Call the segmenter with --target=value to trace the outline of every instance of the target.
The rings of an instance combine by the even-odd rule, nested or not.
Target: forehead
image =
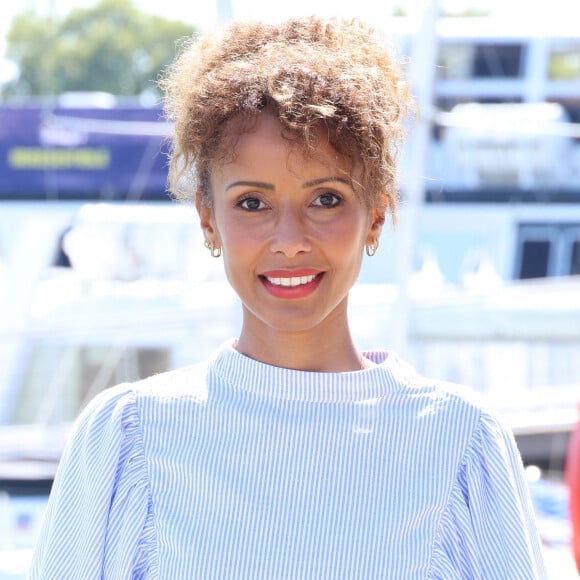
[[[253,165],[263,168],[267,160],[283,156],[288,167],[299,173],[307,165],[311,168],[317,165],[331,172],[337,172],[356,183],[357,163],[350,158],[339,154],[330,141],[329,134],[322,125],[316,125],[309,129],[308,137],[283,125],[273,113],[265,111],[250,118],[237,117],[229,121],[223,129],[219,147],[219,153],[212,162],[212,173],[219,172],[232,165]]]

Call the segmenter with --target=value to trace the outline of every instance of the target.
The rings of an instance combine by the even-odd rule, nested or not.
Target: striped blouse
[[[60,464],[33,559],[29,578],[50,580],[135,579],[324,579],[337,578],[526,580],[545,577],[541,551],[520,458],[509,430],[464,388],[423,378],[390,352],[365,353],[376,365],[358,372],[318,373],[273,367],[245,357],[227,344],[208,362],[106,390],[89,404],[77,421]]]

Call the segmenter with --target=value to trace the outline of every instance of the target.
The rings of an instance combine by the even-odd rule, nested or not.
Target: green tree
[[[18,76],[2,88],[3,97],[43,95],[55,95],[69,91],[103,91],[119,95],[134,95],[157,90],[155,84],[160,72],[174,58],[178,41],[195,33],[194,27],[140,11],[128,0],[102,0],[96,6],[86,9],[74,9],[65,18],[40,17],[31,12],[24,13],[15,18],[7,36],[6,56],[15,63],[19,70]]]

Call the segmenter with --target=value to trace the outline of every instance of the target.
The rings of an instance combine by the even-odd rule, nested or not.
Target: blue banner
[[[110,200],[167,199],[167,136],[171,127],[163,120],[161,108],[132,107],[63,109],[28,106],[0,106],[0,199],[25,200],[37,199],[56,200]]]

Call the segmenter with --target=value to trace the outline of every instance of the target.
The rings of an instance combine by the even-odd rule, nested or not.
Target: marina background
[[[409,72],[423,113],[403,154],[399,225],[386,230],[378,256],[366,260],[350,304],[353,329],[360,347],[392,346],[428,375],[471,385],[502,413],[514,430],[523,457],[553,579],[577,578],[571,558],[567,492],[562,478],[569,433],[578,420],[580,361],[580,40],[573,7],[566,2],[524,4],[514,2],[370,3],[350,4],[321,2],[316,12],[363,17],[394,38],[409,62]],[[176,205],[165,194],[164,139],[169,129],[162,121],[159,103],[104,93],[74,93],[0,102],[0,580],[21,578],[69,425],[85,402],[102,388],[205,358],[216,346],[237,332],[239,307],[217,263],[206,255],[191,208]],[[206,5],[186,14],[177,3],[139,2],[139,8],[189,22],[202,29],[225,17],[279,19],[311,10],[305,1],[290,6],[240,0]],[[8,30],[11,15],[25,8],[56,14],[95,3],[52,1],[3,5],[2,30]],[[0,79],[7,81],[17,72],[8,62],[1,67]],[[456,13],[475,9],[488,14],[463,18]],[[439,8],[455,14],[442,19]],[[408,14],[393,18],[395,8]]]

